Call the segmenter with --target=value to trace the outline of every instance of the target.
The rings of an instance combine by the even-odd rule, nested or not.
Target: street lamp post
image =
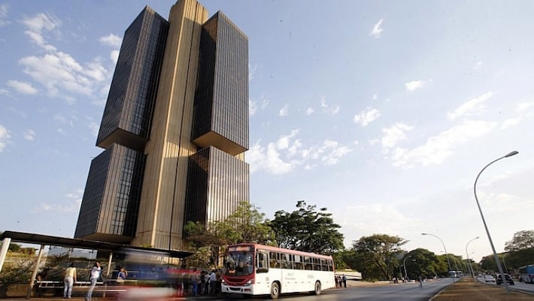
[[[474,194],[475,198],[483,223],[486,232],[492,249],[497,266],[502,278],[503,278],[503,282],[506,288],[507,292],[509,291],[508,283],[506,281],[504,275],[503,270],[498,257],[489,231],[478,199],[476,189],[476,185],[480,176],[485,169],[494,163],[498,161],[518,154],[518,151],[513,151],[503,156],[494,160],[487,164],[478,174],[475,180],[474,185]]]
[[[473,241],[479,239],[479,236],[476,237],[468,241],[465,248],[466,254],[466,258],[468,263],[468,267],[471,274],[472,278],[474,278],[474,275],[472,267],[471,262],[469,259],[468,249],[468,245]]]
[[[440,240],[442,244],[446,255],[449,271],[451,271],[452,270],[450,262],[449,256],[444,243],[442,239],[436,235],[428,233],[420,233],[423,235],[427,235],[432,236]]]

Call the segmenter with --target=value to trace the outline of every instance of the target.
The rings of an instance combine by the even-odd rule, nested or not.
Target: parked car
[[[504,277],[506,282],[511,285],[515,285],[515,284],[512,278],[509,274],[504,274]],[[503,282],[503,278],[501,274],[498,274],[497,277],[496,283],[497,285],[501,285]]]
[[[496,282],[495,278],[491,275],[484,275],[484,281],[487,283],[494,283]]]

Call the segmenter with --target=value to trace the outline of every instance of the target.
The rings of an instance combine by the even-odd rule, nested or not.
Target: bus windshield
[[[225,274],[231,276],[242,276],[249,275],[253,273],[253,252],[245,251],[230,251],[227,255],[225,261]]]

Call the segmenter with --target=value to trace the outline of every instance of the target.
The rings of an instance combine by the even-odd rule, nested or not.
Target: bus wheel
[[[277,282],[273,282],[271,285],[271,290],[270,295],[271,299],[278,299],[280,294],[280,287],[278,283]]]
[[[315,285],[314,294],[316,295],[320,295],[321,293],[321,283],[318,281],[316,281]]]

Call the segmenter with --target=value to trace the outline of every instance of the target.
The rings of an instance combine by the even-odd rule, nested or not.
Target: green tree
[[[520,231],[515,233],[511,241],[506,242],[505,246],[505,250],[508,251],[518,251],[523,249],[534,248],[534,230],[523,230],[525,231]]]
[[[438,257],[432,252],[426,249],[420,248],[407,252],[403,258],[403,262],[405,258],[407,274],[409,279],[417,279],[420,275],[424,277],[432,277],[438,274],[439,264]]]
[[[265,214],[260,212],[257,207],[247,202],[241,202],[237,209],[229,217],[222,221],[218,221],[209,226],[209,231],[222,240],[226,245],[247,242],[252,242],[269,245],[276,245],[275,234],[265,217]]]
[[[273,219],[270,223],[271,228],[274,230],[279,247],[309,252],[325,254],[334,254],[335,252],[343,249],[343,235],[339,231],[340,226],[334,222],[331,213],[328,213],[326,208],[317,209],[316,205],[309,205],[304,201],[298,201],[296,205],[297,209],[291,212],[287,212],[282,210],[276,212]]]
[[[354,256],[353,260],[348,262],[355,264],[354,268],[358,269],[364,276],[368,272],[367,278],[377,277],[383,280],[390,280],[396,272],[394,271],[399,271],[399,259],[403,252],[401,248],[407,241],[397,236],[392,236],[384,234],[374,234],[374,235],[363,237],[353,243],[353,247],[352,249]]]
[[[257,208],[247,202],[242,202],[234,212],[224,220],[210,223],[207,227],[201,223],[189,221],[184,227],[186,238],[190,248],[194,253],[191,257],[187,259],[187,264],[193,266],[217,266],[220,258],[228,245],[247,242],[252,242],[270,245],[277,245],[274,239],[275,235],[264,216]]]

